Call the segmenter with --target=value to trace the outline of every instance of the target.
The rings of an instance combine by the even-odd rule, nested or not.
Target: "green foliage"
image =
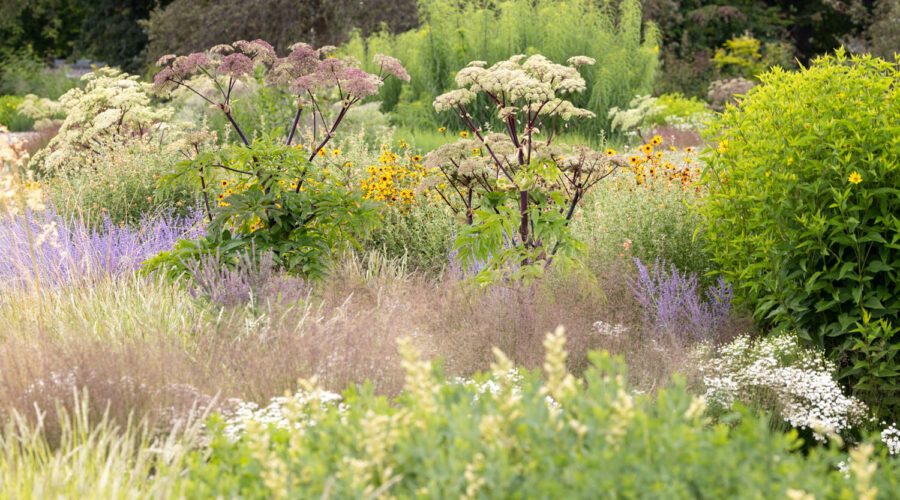
[[[62,95],[79,84],[78,80],[66,77],[64,70],[49,70],[46,65],[27,45],[25,48],[16,50],[0,50],[0,94],[26,95],[33,94],[52,99],[57,99]]]
[[[853,388],[861,397],[870,402],[875,416],[896,421],[900,418],[900,341],[895,337],[900,332],[900,328],[894,327],[885,317],[873,322],[870,311],[863,310],[862,319],[850,333],[854,335],[855,341],[851,348],[848,365],[845,375],[856,381]]]
[[[719,144],[711,157],[706,177],[711,196],[698,207],[704,220],[710,254],[758,321],[774,325],[777,329],[796,328],[802,336],[846,366],[862,333],[851,331],[857,324],[869,325],[865,315],[897,325],[900,308],[900,201],[897,136],[900,131],[899,70],[885,61],[868,57],[849,57],[843,51],[817,60],[808,68],[794,74],[773,69],[738,107],[730,107],[716,124],[711,139]],[[846,381],[853,385],[860,381],[861,372],[846,372]],[[887,338],[889,330],[879,329],[888,344],[896,344],[896,337]],[[895,365],[886,367],[885,376],[893,377]]]
[[[586,243],[588,263],[598,268],[602,268],[622,259],[629,263],[635,257],[646,263],[652,263],[659,257],[683,272],[695,273],[701,276],[710,271],[709,256],[704,249],[704,234],[695,234],[702,219],[690,210],[689,205],[696,203],[701,197],[693,187],[668,186],[665,181],[651,179],[638,186],[630,172],[620,172],[615,179],[597,186],[584,200],[585,214],[575,222],[574,230],[578,238]],[[693,168],[678,159],[679,154],[670,160],[679,168]]]
[[[408,211],[393,209],[381,210],[381,224],[372,230],[365,242],[365,247],[379,251],[388,258],[403,258],[409,268],[437,274],[448,265],[448,257],[453,241],[454,220],[447,215],[445,207],[423,201],[418,203],[414,203]]]
[[[836,467],[847,456],[833,448],[816,448],[805,454],[797,451],[803,444],[795,432],[772,432],[766,419],[747,414],[731,414],[734,424],[710,423],[704,416],[704,400],[688,393],[680,380],[652,396],[628,393],[622,362],[595,352],[582,381],[565,372],[565,353],[557,349],[556,337],[550,337],[543,378],[537,373],[519,375],[501,352],[492,374],[477,375],[474,381],[444,382],[430,364],[405,352],[406,393],[393,403],[374,396],[369,386],[346,392],[340,410],[309,382],[302,393],[284,403],[283,421],[270,425],[254,420],[246,421],[246,432],[235,441],[224,435],[221,419],[212,421],[217,430],[208,453],[195,453],[180,485],[189,498],[365,498],[389,495],[395,498],[596,498],[599,491],[611,498],[802,498],[807,493],[817,498],[854,498],[857,491],[888,498],[898,487],[898,463],[864,445],[853,451],[853,473],[847,476]]]
[[[585,0],[549,1],[514,0],[493,4],[464,0],[456,1],[428,0],[419,3],[420,28],[397,35],[381,33],[365,38],[355,37],[341,50],[362,60],[368,60],[367,53],[382,52],[393,55],[408,65],[412,78],[408,91],[396,82],[388,84],[382,92],[384,107],[398,114],[398,123],[406,127],[435,129],[443,124],[460,131],[463,122],[434,115],[429,106],[435,97],[455,87],[454,73],[472,60],[484,60],[489,65],[518,54],[541,54],[553,60],[562,61],[576,54],[583,54],[596,60],[597,64],[583,72],[588,88],[583,94],[572,97],[574,105],[595,111],[600,120],[576,124],[575,129],[590,137],[599,138],[601,132],[608,136],[611,124],[605,113],[613,106],[623,107],[635,94],[647,94],[651,90],[657,65],[658,34],[653,24],[642,24],[640,1],[626,0],[619,3],[618,11],[609,6]],[[483,108],[489,102],[484,97],[471,107],[472,115],[484,122],[492,115]]]
[[[33,0],[25,2],[0,2],[0,50],[7,49],[17,50],[25,47],[34,54],[30,59],[37,60],[48,58],[67,57],[75,47],[82,18],[81,0]]]
[[[7,95],[9,96],[0,96],[0,125],[4,126],[12,132],[20,132],[32,130],[34,126],[35,120],[20,113],[18,108],[25,99],[17,96]]]
[[[689,119],[694,115],[707,111],[706,103],[702,100],[694,97],[686,97],[680,93],[675,93],[671,94],[663,94],[657,98],[656,104],[663,107],[662,111],[650,117],[650,123],[654,125],[665,125],[671,123],[683,122]]]
[[[770,67],[778,65],[786,69],[791,61],[791,54],[790,49],[786,44],[770,42],[765,44],[765,54],[761,53],[761,42],[746,34],[739,37],[735,37],[725,42],[722,48],[718,49],[712,59],[722,75],[729,77],[737,77],[756,78]]]
[[[46,182],[46,187],[55,208],[63,214],[83,220],[96,227],[108,219],[113,224],[134,224],[140,221],[143,214],[172,211],[180,215],[187,215],[197,208],[197,195],[195,190],[183,185],[163,186],[159,179],[170,173],[172,166],[183,159],[180,153],[170,147],[160,147],[155,143],[138,142],[123,144],[110,138],[97,139],[95,146],[104,153],[83,158],[56,170],[51,180]]]
[[[276,266],[305,275],[320,276],[326,269],[332,249],[356,243],[356,236],[365,233],[374,222],[374,203],[362,199],[361,192],[345,188],[343,179],[325,169],[312,168],[305,152],[292,146],[285,146],[267,135],[255,140],[249,147],[229,145],[218,150],[201,152],[189,160],[181,162],[170,178],[181,184],[192,184],[201,190],[210,220],[206,241],[194,246],[184,243],[166,259],[178,269],[187,249],[196,256],[217,251],[227,258],[232,254],[252,252],[256,255],[272,251]],[[210,172],[215,166],[239,173],[238,180],[219,196],[216,202],[211,201]],[[211,203],[216,203],[216,210],[212,211]],[[210,250],[202,248],[208,243]]]

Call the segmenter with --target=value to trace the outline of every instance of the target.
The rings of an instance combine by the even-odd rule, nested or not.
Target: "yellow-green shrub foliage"
[[[846,368],[843,374],[855,388],[879,400],[896,389],[900,335],[892,338],[894,329],[880,320],[896,324],[900,303],[900,175],[900,71],[886,61],[866,56],[850,57],[840,50],[835,55],[819,58],[808,68],[790,74],[777,68],[761,77],[763,82],[735,107],[729,107],[715,125],[711,139],[716,145],[706,176],[711,195],[700,210],[706,220],[706,233],[712,257],[759,321],[781,328],[796,328],[804,338],[825,349]]]

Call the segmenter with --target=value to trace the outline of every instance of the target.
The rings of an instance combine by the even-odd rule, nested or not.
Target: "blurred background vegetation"
[[[130,73],[152,75],[154,61],[163,54],[197,52],[218,43],[260,38],[270,41],[281,53],[294,41],[306,41],[316,46],[335,45],[366,63],[374,52],[388,52],[402,60],[414,77],[408,86],[391,81],[381,93],[381,112],[389,113],[391,125],[408,131],[415,142],[435,142],[426,135],[442,125],[456,130],[459,124],[435,114],[431,105],[434,97],[452,87],[454,72],[476,58],[492,63],[518,53],[541,53],[557,61],[580,53],[596,58],[599,64],[582,70],[589,88],[575,97],[575,104],[595,111],[599,119],[577,124],[575,132],[595,144],[605,142],[622,143],[624,131],[611,129],[610,108],[626,109],[636,95],[661,95],[668,99],[697,98],[709,101],[711,110],[753,86],[756,76],[775,64],[790,70],[840,46],[857,53],[866,52],[889,59],[900,45],[900,0],[814,0],[803,2],[780,0],[265,0],[0,0],[0,95],[24,96],[30,93],[54,99],[76,84],[66,66],[80,60],[120,67]],[[28,120],[12,115],[3,120],[10,129],[28,129]],[[484,107],[472,106],[473,114]]]

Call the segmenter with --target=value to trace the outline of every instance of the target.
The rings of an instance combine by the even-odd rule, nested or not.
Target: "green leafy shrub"
[[[665,125],[687,121],[693,116],[707,111],[706,103],[700,99],[692,97],[686,97],[682,94],[678,93],[664,94],[658,97],[656,104],[664,108],[661,112],[650,117],[650,123],[654,125]]]
[[[382,211],[381,224],[372,230],[365,243],[365,247],[380,251],[388,258],[403,258],[409,268],[437,274],[446,267],[453,242],[454,226],[453,218],[447,215],[447,208],[428,202],[414,203],[408,211],[390,209]]]
[[[197,209],[197,196],[194,190],[183,185],[167,186],[160,182],[183,157],[177,150],[154,143],[122,144],[110,139],[103,139],[96,142],[97,147],[103,149],[103,154],[76,160],[78,168],[67,164],[56,170],[51,181],[45,183],[54,207],[62,214],[84,220],[94,227],[108,220],[114,224],[137,224],[145,213],[172,212],[185,216]]]
[[[803,338],[822,348],[845,369],[841,377],[859,390],[862,375],[883,367],[880,393],[900,390],[895,355],[857,357],[860,328],[881,320],[900,326],[900,218],[900,175],[897,166],[900,156],[896,138],[900,132],[900,87],[897,67],[869,56],[850,57],[842,51],[818,59],[808,68],[792,74],[776,68],[762,77],[763,84],[735,107],[729,107],[716,124],[711,139],[719,144],[710,158],[706,181],[711,196],[698,207],[704,221],[710,254],[758,321],[774,325],[776,330],[796,329]],[[867,342],[889,354],[898,340],[885,324],[883,344]]]
[[[35,120],[27,116],[21,114],[18,109],[24,100],[22,97],[7,95],[9,96],[0,96],[0,124],[6,127],[12,132],[19,132],[32,130],[34,126]]]
[[[678,382],[652,396],[629,394],[622,362],[595,352],[582,381],[566,372],[565,336],[559,330],[545,339],[547,353],[542,377],[536,372],[522,375],[498,349],[492,372],[467,380],[444,381],[429,362],[422,362],[406,342],[400,342],[406,376],[405,394],[393,403],[374,396],[371,387],[347,391],[342,402],[308,382],[301,391],[278,405],[270,405],[262,418],[250,418],[236,425],[219,420],[209,453],[195,453],[180,485],[189,498],[363,498],[387,495],[396,498],[596,498],[599,491],[612,498],[851,498],[858,493],[887,498],[898,486],[898,464],[867,443],[852,450],[851,474],[845,475],[836,465],[847,456],[833,448],[814,448],[806,455],[795,451],[803,444],[794,432],[772,432],[767,421],[745,414],[736,425],[712,424],[704,416],[705,398],[693,396]]]
[[[693,147],[686,151],[672,151],[662,142],[658,150],[646,149],[649,144],[642,146],[646,152],[635,152],[627,157],[636,160],[631,172],[621,171],[608,181],[597,186],[585,198],[583,208],[584,214],[575,220],[574,231],[587,247],[587,258],[592,267],[599,269],[610,265],[622,259],[628,264],[635,257],[650,264],[660,257],[682,271],[702,276],[710,270],[709,256],[704,249],[704,235],[696,233],[702,219],[688,207],[702,198],[703,193],[697,184],[700,168]]]
[[[563,61],[575,54],[583,54],[596,60],[597,64],[585,70],[586,90],[573,98],[573,105],[594,111],[600,119],[573,125],[580,133],[602,142],[600,134],[609,135],[610,121],[605,114],[613,106],[624,107],[636,94],[647,94],[651,92],[658,61],[658,32],[653,24],[643,24],[641,17],[641,1],[623,0],[614,8],[586,0],[549,1],[516,0],[494,3],[466,0],[455,2],[428,0],[418,4],[421,27],[398,35],[378,33],[365,38],[354,37],[340,50],[363,61],[368,60],[371,53],[382,52],[401,59],[408,65],[412,78],[408,90],[396,82],[387,84],[382,94],[384,109],[398,114],[397,123],[406,127],[435,129],[443,124],[460,131],[464,125],[463,121],[437,115],[428,106],[439,95],[456,87],[454,80],[455,72],[473,60],[483,60],[490,65],[520,54],[526,55],[541,54],[554,61]],[[493,114],[484,108],[490,101],[481,97],[469,110],[480,123],[490,121]],[[495,120],[491,123],[502,129],[502,122]]]
[[[771,42],[763,44],[753,37],[746,34],[741,36],[737,36],[725,42],[722,48],[718,48],[712,60],[723,76],[734,77],[756,78],[770,67],[778,65],[783,68],[788,68],[792,59],[791,47],[785,43],[779,43]]]

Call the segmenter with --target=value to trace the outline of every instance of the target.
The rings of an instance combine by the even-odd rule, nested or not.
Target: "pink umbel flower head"
[[[379,88],[382,84],[381,79],[358,68],[352,67],[343,71],[338,78],[338,82],[345,96],[351,96],[361,98],[378,93]]]
[[[229,75],[237,80],[253,73],[254,61],[242,53],[234,53],[223,57],[216,71],[219,74]]]
[[[171,66],[166,66],[154,76],[154,83],[151,89],[155,92],[165,92],[170,90],[177,86],[173,79],[175,72]]]
[[[376,54],[373,59],[374,63],[380,67],[381,74],[385,76],[392,75],[400,80],[410,82],[410,76],[402,65],[399,60],[393,57],[382,54]]]
[[[172,67],[175,71],[176,76],[179,78],[183,78],[191,74],[201,67],[209,65],[211,61],[205,53],[193,53],[186,56],[177,57],[172,64]]]
[[[249,42],[245,41],[238,41],[233,44],[235,48],[257,62],[268,65],[272,64],[276,59],[276,53],[274,47],[265,40],[257,39]]]

